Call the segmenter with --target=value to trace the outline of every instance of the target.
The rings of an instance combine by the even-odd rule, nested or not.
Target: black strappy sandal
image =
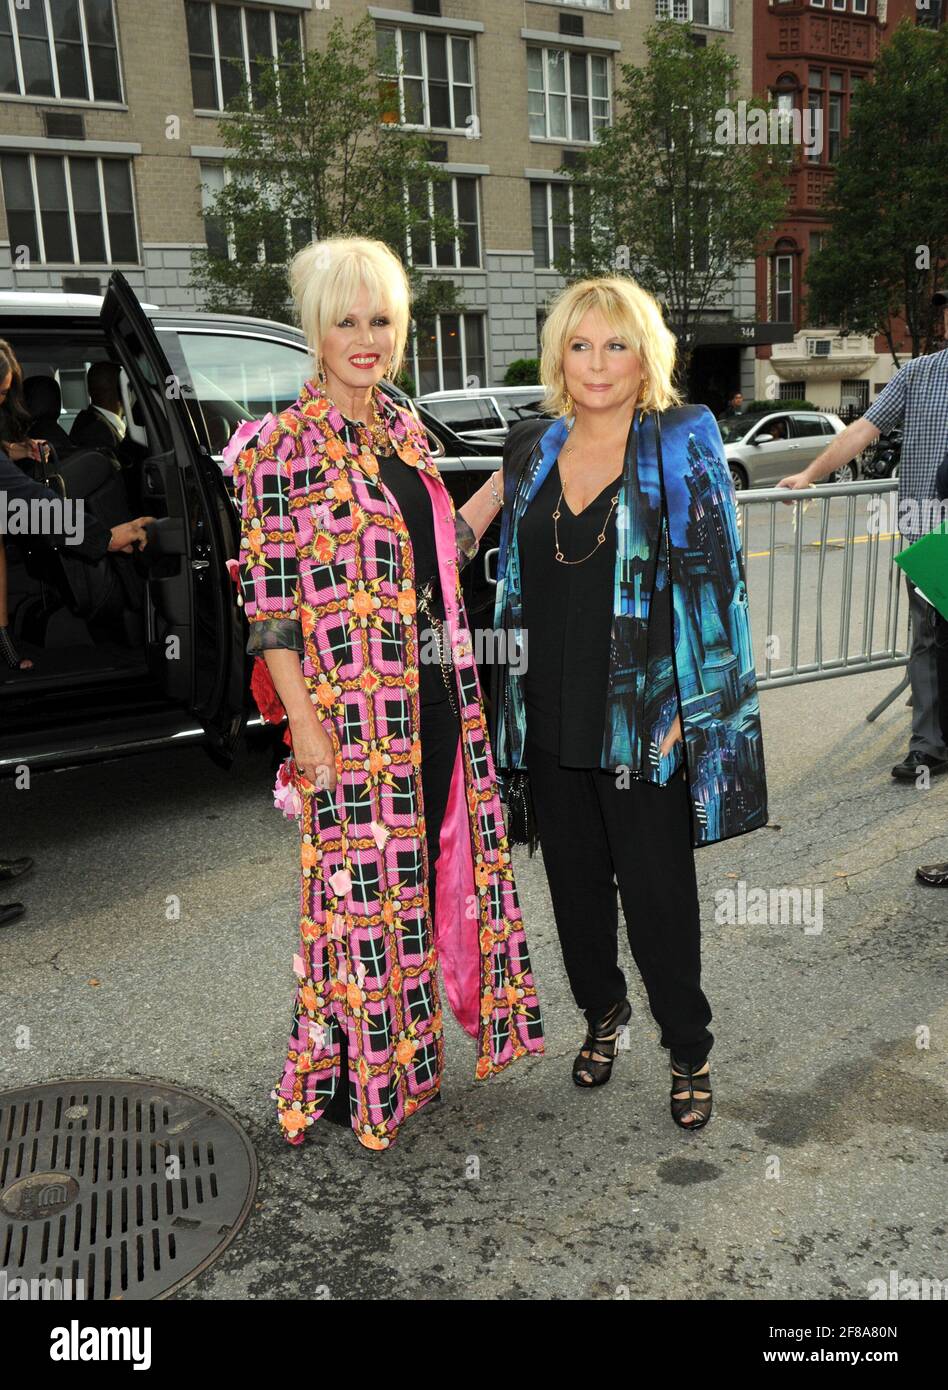
[[[31,669],[33,664],[29,658],[21,658],[13,641],[8,627],[0,627],[0,656],[9,668],[25,670]],[[26,665],[21,664],[26,661]]]
[[[610,1079],[618,1043],[618,1031],[631,1017],[631,1004],[627,998],[613,1006],[593,1024],[587,1034],[583,1045],[573,1064],[572,1075],[575,1085],[588,1089],[604,1084]]]
[[[671,1056],[672,1085],[671,1090],[671,1114],[677,1125],[684,1130],[695,1130],[704,1126],[710,1120],[712,1105],[712,1092],[708,1059],[696,1066],[680,1062]],[[696,1117],[688,1122],[683,1117],[689,1113]],[[703,1072],[704,1066],[708,1066],[708,1072]]]

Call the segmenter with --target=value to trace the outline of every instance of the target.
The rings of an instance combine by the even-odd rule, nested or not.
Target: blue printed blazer
[[[699,847],[758,829],[767,822],[767,798],[761,727],[742,550],[733,485],[717,423],[706,406],[687,405],[660,413],[660,441],[655,415],[636,412],[629,433],[618,509],[613,620],[601,763],[603,768],[664,785],[684,761],[692,811],[692,844]],[[525,768],[522,669],[529,656],[529,634],[523,633],[518,530],[520,518],[542,485],[569,431],[563,416],[544,430],[519,476],[506,477],[498,561],[494,626],[506,634],[507,651],[495,679],[493,755],[500,773]],[[647,632],[653,588],[671,582],[673,622],[671,651]],[[657,749],[680,709],[684,738],[662,759]]]

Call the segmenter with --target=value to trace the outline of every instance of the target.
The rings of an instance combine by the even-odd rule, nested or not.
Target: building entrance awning
[[[673,323],[672,329],[682,346],[698,347],[715,346],[740,346],[749,347],[794,341],[795,327],[789,323],[732,320],[704,321],[693,325],[691,342],[684,342],[680,332]]]

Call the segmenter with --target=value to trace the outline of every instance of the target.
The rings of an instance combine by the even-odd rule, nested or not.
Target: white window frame
[[[477,175],[451,175],[449,180],[451,191],[452,213],[455,223],[459,225],[458,204],[458,179],[463,178],[473,181],[475,196],[475,224],[477,231],[478,261],[473,263],[461,262],[461,240],[460,231],[455,232],[453,239],[454,245],[454,261],[449,265],[439,264],[436,254],[436,239],[432,234],[429,238],[430,263],[416,263],[412,244],[410,195],[407,186],[403,191],[403,199],[405,204],[408,230],[406,250],[407,264],[425,272],[452,269],[483,269],[483,260],[480,179]],[[434,215],[434,180],[429,178],[426,182],[428,202],[427,215],[430,220]]]
[[[710,16],[707,22],[694,18],[695,0],[655,0],[654,10],[656,19],[669,19],[685,23],[697,23],[700,27],[729,31],[733,29],[733,0],[707,0],[709,8],[717,3],[723,8],[724,14],[723,22]]]
[[[217,0],[207,0],[210,12],[212,49],[214,65],[214,79],[217,104],[214,108],[194,107],[195,112],[213,112],[217,114],[227,112],[223,102],[220,49],[217,22]],[[270,34],[273,57],[272,64],[276,70],[278,47],[276,33],[276,16],[278,12],[296,18],[299,32],[301,54],[305,61],[305,44],[298,11],[284,10],[279,6],[253,6],[255,11],[267,14],[270,20]],[[250,85],[250,61],[246,22],[247,5],[238,1],[241,24],[241,40],[245,82]],[[188,79],[190,82],[190,48],[188,54]]]
[[[204,182],[209,182],[206,175],[212,170],[222,170],[223,178],[222,182],[225,186],[231,182],[231,175],[229,167],[225,164],[213,161],[202,161],[200,166],[201,174],[201,184],[202,220],[211,213],[207,204],[208,196],[207,190],[203,186]],[[236,259],[236,244],[229,227],[227,233],[228,259],[232,261]],[[262,239],[257,245],[257,259],[259,264],[267,264],[266,257],[265,243]],[[288,246],[292,246],[292,229],[291,220],[287,220],[286,231]]]
[[[127,266],[142,267],[142,252],[132,159],[109,156],[63,153],[41,150],[35,151],[5,150],[6,154],[25,155],[28,160],[39,257],[34,264],[55,267],[61,266],[70,268]],[[70,235],[72,243],[73,259],[68,261],[51,261],[47,259],[36,168],[36,157],[57,158],[63,162]],[[100,203],[99,208],[102,224],[105,257],[103,261],[85,261],[77,259],[78,245],[70,165],[73,158],[84,161],[95,161]],[[125,164],[128,170],[131,196],[131,212],[136,245],[137,259],[132,261],[115,261],[112,255],[106,201],[103,162],[106,158]]]
[[[853,10],[853,14],[863,16],[867,15],[868,9],[867,0],[852,0]]]
[[[528,112],[528,139],[573,144],[596,144],[597,138],[593,102],[605,101],[607,108],[607,119],[604,126],[611,126],[613,117],[613,91],[611,65],[607,54],[580,51],[566,47],[558,48],[530,43],[528,47],[528,53],[532,50],[541,54],[541,88],[531,88],[529,84],[531,76],[528,63],[528,107],[530,93],[539,91],[543,97],[544,110],[543,114],[544,135],[535,134],[529,129],[530,116]],[[589,138],[572,135],[572,95],[569,57],[578,52],[587,62],[587,110],[590,134]],[[563,96],[567,121],[567,135],[550,135],[550,95]],[[549,57],[552,53],[560,56],[564,65],[565,91],[552,93],[549,81]],[[594,98],[592,87],[592,58],[598,58],[603,62],[606,81],[606,98]]]
[[[484,346],[485,370],[487,366],[488,344],[486,313],[478,310],[464,311],[445,310],[445,316],[456,314],[459,324],[461,355],[462,381],[467,381],[470,374],[468,370],[466,342],[466,321],[468,317],[481,319],[482,325],[482,342]],[[438,378],[438,390],[452,389],[444,386],[444,365],[442,335],[442,313],[434,315],[436,331]],[[408,345],[413,379],[420,395],[417,333],[413,331],[410,336]]]
[[[569,243],[571,259],[574,253],[575,240],[574,188],[571,182],[531,179],[529,184],[537,184],[545,189],[546,209],[547,261],[546,265],[535,265],[536,270],[555,271],[554,260],[552,199],[554,187],[566,187],[568,207]],[[533,225],[531,204],[531,237]]]
[[[115,10],[115,0],[110,0],[110,4],[120,96],[114,100],[95,96],[89,43],[84,4],[80,2],[78,8],[80,21],[81,43],[88,91],[93,94],[88,97],[61,96],[59,74],[49,0],[30,0],[43,9],[46,21],[46,30],[54,92],[52,96],[26,93],[15,5],[12,0],[0,0],[0,6],[7,6],[15,61],[18,92],[0,94],[0,99],[6,100],[19,98],[38,103],[63,103],[70,105],[115,107],[126,105],[121,56]]]
[[[396,81],[398,90],[399,129],[414,130],[464,132],[476,131],[478,126],[478,112],[473,43],[469,36],[451,31],[416,29],[413,25],[409,31],[419,35],[421,42],[421,75],[409,74],[410,80],[421,80],[425,120],[421,123],[410,123],[405,120],[403,37],[407,27],[386,23],[376,25],[376,31],[389,30],[395,34],[397,73],[376,73],[379,80]],[[454,86],[470,87],[471,96],[471,123],[444,127],[431,125],[429,79],[427,45],[429,35],[446,38],[447,82],[451,119],[455,120],[454,99]],[[456,40],[467,44],[470,81],[455,80],[453,68],[453,45]]]
[[[794,286],[793,281],[794,259],[793,253],[787,252],[781,252],[773,255],[772,259],[773,271],[773,310],[775,317],[774,321],[781,323],[794,323]],[[781,275],[781,262],[787,262],[789,267],[789,291],[780,291]],[[779,300],[789,295],[789,316],[785,318],[780,318],[778,304]]]

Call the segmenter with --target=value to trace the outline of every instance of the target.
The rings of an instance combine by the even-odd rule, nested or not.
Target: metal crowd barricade
[[[896,524],[898,481],[886,480],[818,485],[801,491],[775,488],[741,490],[736,492],[759,688],[777,687],[907,665],[909,651],[908,604],[902,602],[902,572],[893,562],[904,543]],[[903,680],[867,717],[874,720],[908,685],[907,671]],[[495,584],[496,546],[483,554],[485,579]],[[765,548],[757,549],[757,535],[762,535]],[[868,504],[877,497],[875,518]],[[766,572],[761,572],[760,560],[766,560]],[[864,562],[858,552],[864,546]]]

